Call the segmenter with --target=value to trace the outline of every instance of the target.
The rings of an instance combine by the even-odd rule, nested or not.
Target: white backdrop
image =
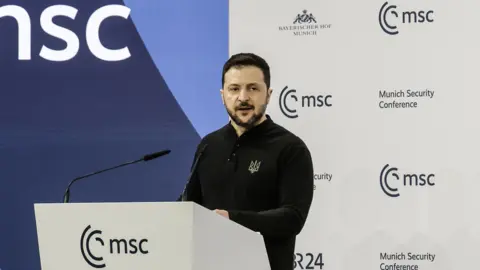
[[[439,270],[477,269],[480,249],[480,197],[476,196],[480,188],[479,152],[480,148],[480,75],[480,35],[477,29],[480,24],[480,0],[444,1],[422,0],[383,1],[285,0],[230,0],[230,54],[241,52],[254,52],[265,58],[271,67],[274,94],[268,112],[274,120],[299,136],[308,144],[314,158],[316,178],[315,197],[305,229],[298,237],[296,269],[360,270],[383,269],[431,269]],[[308,262],[321,254],[323,265]],[[408,254],[419,255],[414,261]],[[410,268],[402,268],[397,265],[414,266]],[[291,88],[297,91],[285,95]],[[404,257],[389,255],[404,253]],[[383,252],[390,256],[382,259]]]

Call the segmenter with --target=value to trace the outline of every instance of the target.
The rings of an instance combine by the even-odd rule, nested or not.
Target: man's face
[[[249,128],[253,126],[264,116],[271,92],[271,89],[267,89],[264,79],[262,70],[256,67],[250,66],[246,66],[244,67],[234,67],[226,72],[224,86],[221,92],[223,102],[230,117],[237,125],[245,128]]]

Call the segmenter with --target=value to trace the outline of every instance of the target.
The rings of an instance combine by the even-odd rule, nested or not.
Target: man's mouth
[[[248,111],[253,109],[253,107],[241,107],[236,110],[240,111]]]

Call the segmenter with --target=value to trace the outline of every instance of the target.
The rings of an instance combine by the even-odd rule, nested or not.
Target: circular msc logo
[[[395,35],[399,33],[397,29],[397,26],[395,25],[390,24],[386,16],[390,13],[389,12],[397,18],[398,18],[398,14],[396,11],[397,6],[395,5],[389,5],[388,2],[385,2],[380,9],[379,14],[379,22],[380,26],[384,32],[391,35]]]
[[[396,35],[400,32],[397,29],[398,24],[428,24],[434,22],[434,11],[430,9],[422,10],[424,9],[406,10],[397,10],[397,5],[390,5],[387,1],[380,7],[378,18],[381,29],[386,33],[390,35]]]
[[[285,86],[280,93],[279,102],[279,106],[281,111],[286,117],[291,118],[297,118],[298,116],[297,111],[296,109],[292,109],[287,106],[287,100],[290,96],[295,102],[298,102],[298,99],[296,95],[296,90],[294,89],[288,89],[288,86]]]
[[[83,232],[81,236],[80,243],[82,256],[89,265],[95,268],[102,268],[106,267],[106,265],[103,261],[103,257],[100,257],[93,255],[90,249],[90,244],[92,240],[92,239],[95,235],[99,235],[100,236],[93,238],[97,241],[103,246],[105,245],[104,242],[101,237],[102,231],[100,230],[93,230],[89,232],[92,226],[88,225]]]
[[[332,95],[318,95],[314,94],[302,95],[298,95],[296,89],[290,89],[286,85],[281,91],[279,97],[279,106],[282,113],[287,117],[292,119],[300,117],[297,111],[297,108],[307,109],[310,108],[314,108],[331,107],[332,105],[331,101]]]
[[[434,173],[414,172],[408,172],[398,173],[398,167],[392,167],[388,164],[386,164],[381,171],[380,176],[380,186],[384,193],[390,197],[399,197],[400,195],[399,187],[402,189],[415,188],[427,188],[435,186],[435,177],[436,177]]]
[[[80,247],[83,258],[92,268],[105,268],[106,264],[103,257],[93,254],[91,248],[94,243],[97,242],[101,245],[102,254],[108,254],[108,256],[130,256],[134,255],[139,256],[149,254],[148,245],[148,239],[143,237],[139,238],[133,238],[115,237],[111,238],[107,237],[102,237],[102,230],[93,230],[89,224],[83,231],[80,238]]]
[[[390,178],[391,179],[392,178],[398,181],[400,178],[398,174],[397,175],[398,168],[394,167],[389,168],[389,164],[388,164],[383,167],[383,168],[380,175],[380,185],[382,189],[385,194],[391,197],[397,197],[400,195],[398,191],[398,188],[392,187],[388,184]]]

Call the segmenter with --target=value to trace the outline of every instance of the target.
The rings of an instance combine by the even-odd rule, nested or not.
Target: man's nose
[[[241,89],[243,90],[240,90],[239,96],[239,100],[242,101],[248,101],[250,97],[247,90],[245,89]]]

